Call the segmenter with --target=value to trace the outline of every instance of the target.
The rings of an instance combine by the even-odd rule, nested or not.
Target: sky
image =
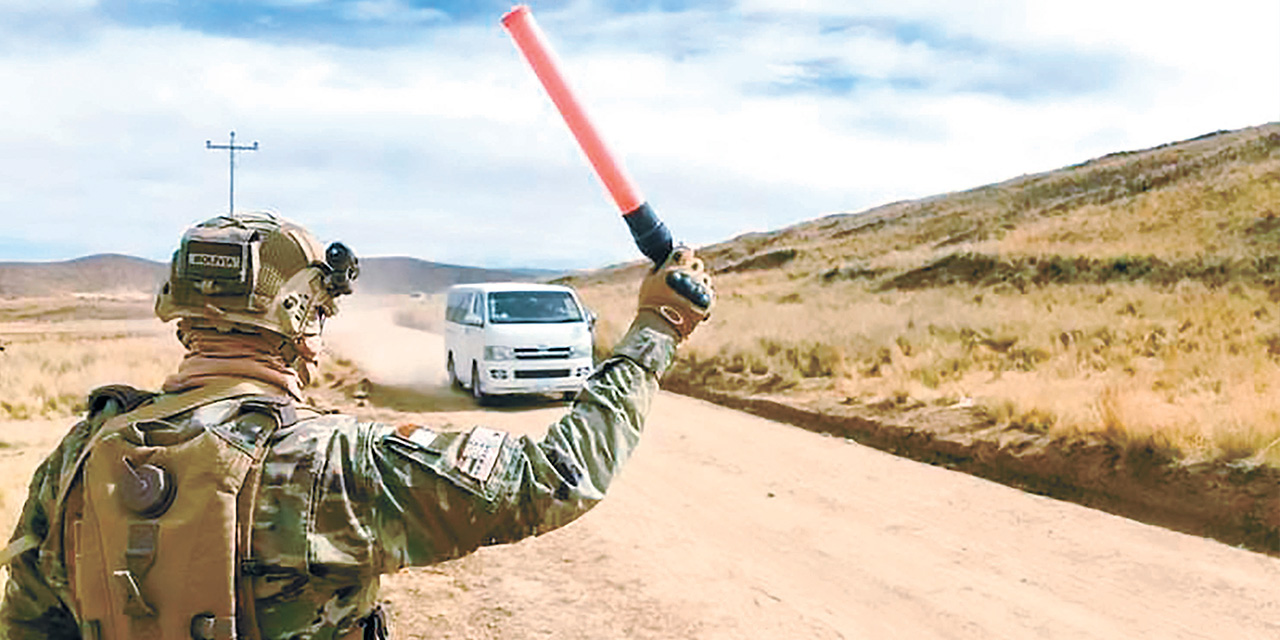
[[[510,2],[393,0],[0,0],[0,261],[58,261],[99,253],[121,253],[165,262],[187,225],[224,213],[229,205],[229,156],[205,143],[260,145],[236,156],[235,208],[270,210],[309,227],[323,242],[342,240],[362,256],[408,256],[443,263],[500,268],[583,269],[640,259],[617,210],[499,21]],[[1280,1],[1248,0],[1184,3],[1129,0],[938,0],[532,0],[532,12],[563,64],[563,71],[643,194],[679,240],[695,247],[828,215],[964,189],[1208,133],[1280,121]]]

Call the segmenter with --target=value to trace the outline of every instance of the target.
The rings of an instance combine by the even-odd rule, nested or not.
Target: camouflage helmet
[[[337,313],[336,297],[351,293],[351,283],[358,275],[358,260],[343,243],[332,243],[325,251],[310,233],[296,224],[267,212],[238,212],[201,222],[185,232],[171,262],[170,273],[156,299],[155,312],[165,323],[176,318],[200,318],[220,323],[248,325],[271,331],[291,339],[319,333],[323,320]]]

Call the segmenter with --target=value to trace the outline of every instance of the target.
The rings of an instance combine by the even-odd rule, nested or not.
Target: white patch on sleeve
[[[437,435],[435,432],[424,427],[418,427],[409,434],[408,440],[424,448],[429,448]]]
[[[487,481],[495,466],[507,434],[501,431],[480,427],[472,430],[458,459],[457,468],[463,473],[482,482]]]

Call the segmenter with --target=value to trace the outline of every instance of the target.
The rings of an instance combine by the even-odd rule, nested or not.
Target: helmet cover
[[[271,331],[292,340],[319,334],[324,319],[337,313],[336,297],[351,293],[351,282],[359,275],[358,260],[344,244],[332,243],[326,251],[307,230],[297,224],[266,212],[236,212],[202,222],[186,230],[171,263],[169,276],[156,298],[155,312],[165,323],[176,318],[200,318],[218,325],[247,325]]]

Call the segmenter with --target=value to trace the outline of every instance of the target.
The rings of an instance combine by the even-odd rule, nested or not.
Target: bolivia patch
[[[459,471],[481,482],[486,482],[493,471],[507,434],[504,432],[482,427],[477,427],[472,430],[458,459],[457,466]]]

